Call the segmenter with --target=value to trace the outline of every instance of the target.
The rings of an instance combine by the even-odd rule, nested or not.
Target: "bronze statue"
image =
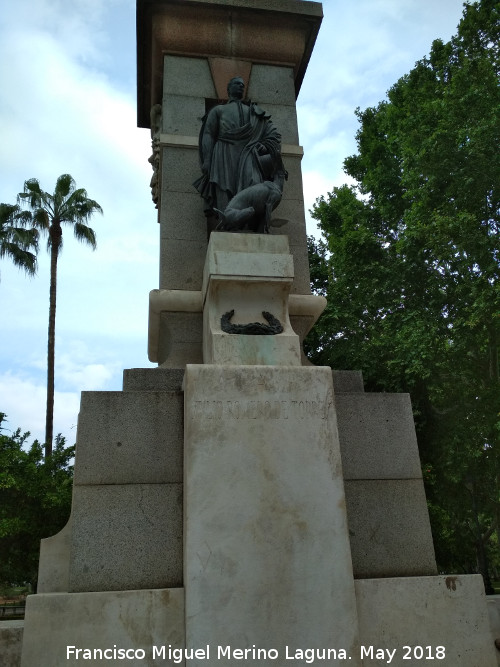
[[[215,106],[205,117],[201,128],[199,146],[202,175],[194,184],[204,199],[206,216],[218,213],[220,222],[218,229],[229,228],[236,231],[245,227],[254,231],[268,231],[270,212],[280,202],[285,172],[281,157],[281,136],[271,121],[270,116],[255,104],[243,101],[244,83],[242,77],[235,77],[229,81],[227,89],[229,98],[227,103]],[[229,203],[238,193],[248,190],[246,199],[253,202],[245,207],[253,206],[255,215],[248,212],[236,221],[233,217],[229,222],[226,212]],[[254,187],[266,183],[266,187]]]
[[[266,181],[247,187],[236,194],[229,202],[224,211],[214,208],[220,218],[216,230],[223,231],[239,231],[247,229],[256,233],[269,233],[270,226],[280,226],[289,220],[272,220],[271,214],[281,201],[284,181],[287,177],[287,172],[283,169],[276,174],[274,181]]]

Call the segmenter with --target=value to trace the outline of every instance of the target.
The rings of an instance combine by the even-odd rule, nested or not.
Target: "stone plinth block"
[[[422,480],[345,480],[345,489],[354,574],[356,578],[428,575],[436,574],[435,557],[424,488]]]
[[[305,243],[300,245],[291,245],[290,250],[293,256],[295,271],[295,275],[291,291],[292,294],[302,294],[307,295],[311,294],[310,285],[310,276],[308,256],[307,245]]]
[[[187,646],[257,647],[278,650],[278,658],[265,664],[290,665],[285,652],[307,647],[344,649],[352,658],[348,664],[359,667],[354,590],[340,456],[333,399],[332,374],[329,368],[247,366],[187,365],[185,379],[184,548]],[[255,665],[250,656],[237,664]],[[294,665],[306,665],[305,658],[295,660]]]
[[[156,361],[166,367],[183,367],[188,363],[202,363],[203,359],[202,343],[203,339],[203,317],[202,312],[197,313],[187,312],[162,312],[160,316],[158,353]]]
[[[206,244],[207,236],[207,224],[203,209],[203,201],[198,193],[194,192],[192,194],[172,192],[162,201],[160,217],[160,229],[162,244],[167,248],[170,239],[183,240],[194,242],[201,242]]]
[[[24,621],[20,620],[12,621],[0,621],[0,664],[4,667],[20,667],[21,663],[21,656],[23,635]]]
[[[192,147],[173,147],[173,146],[162,148],[162,200],[167,199],[170,192],[181,192],[189,194],[193,194],[194,189],[192,183],[200,176],[199,157],[196,145]]]
[[[202,286],[203,268],[207,250],[207,242],[182,240],[170,238],[160,240],[160,289],[185,290],[189,291],[200,290]]]
[[[148,342],[148,358],[161,364],[166,373],[173,372],[180,373],[182,382],[183,369],[187,363],[202,363],[203,359],[202,345],[203,331],[203,304],[201,291],[165,290],[151,290],[150,295]],[[288,303],[290,320],[293,330],[302,341],[322,313],[326,305],[326,299],[318,295],[291,294]],[[180,387],[180,383],[174,384],[151,369],[124,371],[124,390],[174,390]],[[311,365],[303,355],[302,360],[304,365]],[[133,379],[128,374],[133,374]]]
[[[183,368],[137,368],[135,369],[125,369],[123,373],[123,391],[181,391],[184,374]]]
[[[199,58],[169,55],[165,55],[163,62],[163,94],[165,99],[169,98],[173,95],[183,95],[201,99],[210,98],[216,98],[216,94],[208,62],[206,58]],[[205,112],[204,108],[202,116]]]
[[[71,540],[72,521],[71,516],[67,523],[59,533],[47,538],[41,540],[40,545],[40,553],[37,590],[38,593],[52,593],[67,592],[69,589],[69,571]]]
[[[493,639],[490,628],[482,578],[479,574],[464,576],[445,576],[360,580],[355,582],[363,662],[363,667],[377,667],[388,664],[394,667],[406,667],[410,665],[439,665],[443,667],[496,667],[497,663]]]
[[[408,394],[370,393],[336,394],[338,426],[345,479],[420,479],[422,476],[410,398]]]
[[[40,594],[29,596],[27,602],[22,659],[21,667],[53,667],[64,665],[75,667],[85,664],[125,664],[137,667],[169,666],[176,664],[162,656],[162,647],[170,645],[180,648],[184,647],[184,592],[181,588],[152,590],[102,592],[67,594]],[[127,652],[113,658],[114,648]],[[84,654],[82,650],[77,654],[77,649],[86,649],[92,653]],[[98,652],[94,658],[94,649],[101,650],[103,658]]]
[[[259,64],[254,64],[252,67],[250,81],[248,87],[247,96],[259,104],[268,106],[270,104],[295,106],[296,99],[293,68]]]
[[[69,581],[69,592],[123,590],[182,586],[182,484],[126,484],[128,485],[74,486],[72,516],[73,523]]]
[[[289,320],[288,299],[293,277],[293,261],[288,249],[288,240],[286,236],[273,236],[261,234],[247,234],[213,233],[210,239],[204,271],[202,293],[204,306],[203,363],[289,366],[301,364],[300,340],[292,328]],[[223,317],[229,317],[232,324],[241,326],[258,322],[266,324],[266,313],[270,314],[282,327],[281,334],[251,335],[243,331],[237,332],[224,327]]]
[[[188,363],[202,363],[203,305],[201,291],[177,290],[152,290],[149,295],[148,360],[157,362],[166,366],[182,368]]]
[[[332,372],[335,395],[337,406],[338,404],[338,393],[364,393],[364,387],[362,371],[342,370],[333,370]]]
[[[77,453],[74,478],[74,485],[105,484],[182,483],[183,400],[182,393],[162,391],[156,392],[128,391],[124,392],[82,392],[77,439]]]

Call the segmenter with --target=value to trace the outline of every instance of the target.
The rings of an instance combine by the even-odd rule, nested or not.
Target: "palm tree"
[[[31,215],[28,211],[24,211],[17,205],[13,205],[0,203],[0,258],[8,257],[13,261],[14,265],[24,270],[31,276],[35,275],[36,269],[36,252],[38,248],[38,238],[39,234],[37,230],[33,228],[27,229],[25,227],[31,220]],[[29,250],[34,250],[34,253]]]
[[[25,182],[23,192],[18,194],[18,203],[27,207],[31,223],[35,228],[48,235],[48,250],[50,254],[50,286],[47,365],[47,397],[45,439],[45,457],[50,456],[52,452],[53,426],[54,388],[55,335],[56,300],[57,290],[57,264],[63,241],[62,224],[72,225],[76,239],[89,244],[94,250],[96,246],[95,232],[86,224],[92,215],[97,212],[102,213],[102,207],[95,201],[88,198],[86,190],[77,188],[74,179],[68,174],[63,174],[57,180],[54,193],[50,194],[42,190],[37,179],[30,179]]]

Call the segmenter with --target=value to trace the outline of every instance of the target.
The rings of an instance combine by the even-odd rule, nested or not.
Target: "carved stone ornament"
[[[162,107],[160,104],[156,104],[152,107],[150,116],[151,124],[152,150],[152,155],[148,160],[152,166],[153,174],[150,183],[152,198],[156,208],[158,208],[159,194],[159,188],[158,181],[159,177],[160,155],[160,135],[162,123]]]
[[[277,318],[267,311],[263,311],[262,314],[268,323],[267,325],[260,322],[255,322],[242,325],[240,324],[234,324],[230,321],[234,314],[234,309],[227,312],[221,317],[221,328],[225,333],[234,334],[257,335],[274,335],[282,333],[284,331],[283,327]]]

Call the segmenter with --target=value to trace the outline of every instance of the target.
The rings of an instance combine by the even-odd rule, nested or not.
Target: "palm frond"
[[[74,225],[74,235],[77,240],[86,242],[89,246],[90,245],[94,251],[96,247],[96,235],[93,229],[81,222],[76,222]]]
[[[24,270],[31,276],[35,275],[37,266],[36,261],[36,255],[20,247],[14,242],[2,242],[0,245],[0,259],[6,256],[11,259],[15,266]]]
[[[22,249],[27,250],[31,248],[37,251],[38,247],[39,231],[33,228],[29,229],[16,227],[12,227],[10,237],[12,242]]]
[[[32,215],[33,222],[37,228],[44,232],[48,231],[50,224],[50,217],[47,211],[43,208],[37,208]]]

